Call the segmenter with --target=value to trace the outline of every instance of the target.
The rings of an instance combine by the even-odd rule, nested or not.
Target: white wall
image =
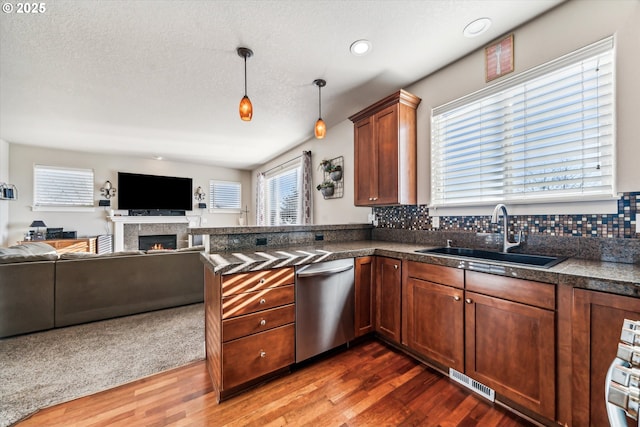
[[[637,165],[640,158],[640,144],[638,140],[638,115],[640,104],[640,0],[601,0],[583,1],[573,0],[565,3],[519,28],[514,29],[515,69],[513,75],[549,61],[615,33],[617,88],[617,191],[622,192],[640,191],[640,171]],[[418,204],[427,204],[430,199],[430,109],[488,86],[485,81],[484,68],[484,50],[480,49],[468,55],[415,83],[403,88],[423,99],[417,111],[418,165]],[[353,207],[353,124],[347,118],[342,122],[328,129],[326,140],[309,140],[253,172],[262,171],[290,157],[304,149],[311,149],[316,163],[324,155],[345,155],[347,177],[345,197],[337,201],[324,202],[318,193],[314,209],[315,224],[327,224],[354,221],[366,222],[367,209]],[[315,174],[313,179],[317,181],[320,174]]]
[[[78,236],[92,236],[112,233],[111,223],[107,221],[108,208],[96,207],[94,212],[52,212],[32,211],[31,206],[33,202],[33,164],[39,164],[64,167],[93,169],[95,182],[94,195],[96,202],[101,199],[100,190],[106,180],[110,180],[117,189],[117,171],[193,178],[193,191],[201,185],[207,194],[208,205],[209,179],[237,181],[242,183],[242,206],[251,205],[250,173],[246,171],[194,164],[129,157],[51,149],[19,144],[9,144],[9,181],[17,186],[19,193],[19,200],[9,204],[8,237],[0,241],[0,245],[9,246],[22,239],[32,220],[42,219],[48,227],[62,227],[66,230],[77,231]],[[238,225],[239,214],[215,214],[204,212],[202,226],[229,226]],[[201,210],[196,209],[187,213],[197,227]],[[117,207],[117,191],[116,197],[111,199],[112,207]],[[194,199],[194,207],[198,203]]]
[[[617,102],[617,188],[618,192],[640,191],[640,177],[637,165],[640,154],[640,145],[637,141],[637,120],[640,98],[640,84],[637,79],[640,74],[640,2],[636,0],[604,0],[582,1],[573,0],[565,3],[525,25],[514,30],[514,55],[515,69],[511,76],[554,59],[609,36],[615,33]],[[422,98],[418,116],[418,202],[425,205],[430,199],[430,113],[432,108],[489,86],[484,80],[484,50],[481,49],[444,68],[407,88],[411,92]]]

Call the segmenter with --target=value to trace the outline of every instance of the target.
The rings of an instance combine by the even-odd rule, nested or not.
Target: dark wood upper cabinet
[[[354,205],[361,206],[416,204],[417,200],[416,150],[417,152],[416,111],[421,99],[403,90],[400,90],[348,118],[354,123],[354,174],[355,188]]]

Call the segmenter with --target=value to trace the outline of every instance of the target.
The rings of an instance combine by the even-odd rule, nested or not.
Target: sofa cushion
[[[47,244],[43,242],[29,242],[16,245],[6,248],[0,248],[0,256],[7,255],[34,255],[57,254],[56,250],[52,246]]]
[[[54,296],[55,260],[35,262],[20,262],[0,264],[0,338],[53,328],[54,324]],[[25,256],[19,255],[15,258],[28,258],[34,261],[36,257],[50,257],[56,255],[41,255]]]
[[[59,327],[133,314],[194,303],[203,301],[204,268],[200,260],[200,252],[186,252],[165,251],[155,254],[142,254],[122,256],[123,252],[115,252],[112,256],[96,255],[89,257],[62,258],[56,262],[55,311],[55,326]]]
[[[0,255],[0,264],[6,264],[27,262],[46,261],[54,261],[58,259],[57,252],[52,254],[32,255],[12,254]]]

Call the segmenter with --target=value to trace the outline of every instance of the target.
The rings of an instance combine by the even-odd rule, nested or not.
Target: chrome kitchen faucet
[[[516,247],[520,246],[523,241],[523,232],[521,229],[518,234],[518,238],[516,242],[510,242],[508,236],[508,215],[506,206],[501,203],[495,206],[492,216],[491,221],[494,224],[498,222],[498,216],[501,210],[502,211],[503,221],[503,243],[502,252],[507,253],[510,248]]]

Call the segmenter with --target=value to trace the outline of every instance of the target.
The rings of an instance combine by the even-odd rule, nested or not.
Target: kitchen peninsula
[[[554,248],[568,259],[547,269],[496,262],[474,262],[458,257],[417,253],[419,249],[442,246],[452,237],[455,245],[470,247],[478,245],[476,234],[377,229],[367,224],[320,226],[203,228],[190,229],[190,234],[208,234],[210,251],[200,255],[205,267],[205,284],[207,363],[220,400],[277,375],[287,372],[294,363],[291,355],[280,355],[272,370],[243,373],[243,383],[234,382],[229,390],[223,388],[224,346],[236,342],[222,338],[228,319],[222,319],[223,308],[222,283],[240,275],[263,284],[266,290],[282,292],[293,283],[293,270],[302,265],[345,258],[356,258],[356,330],[372,330],[375,337],[445,373],[452,367],[496,390],[496,399],[517,411],[544,423],[573,421],[575,426],[596,416],[604,407],[603,400],[590,397],[589,389],[601,390],[608,356],[598,356],[606,347],[614,352],[620,329],[619,318],[640,317],[640,265],[588,259],[590,254],[598,253],[600,258],[609,259],[606,247],[582,252],[562,253],[562,248]],[[418,324],[436,324],[419,315],[426,310],[412,311],[413,304],[428,304],[440,307],[450,321],[441,335],[458,337],[458,342],[432,341],[439,334]],[[296,323],[285,308],[296,301],[287,295],[277,306],[279,319],[267,333],[279,335],[273,341],[278,349],[295,347],[290,338],[282,339]],[[261,348],[244,366],[248,369],[262,362],[271,362],[270,352]],[[372,325],[369,329],[358,323],[367,309],[371,314]],[[492,345],[507,344],[500,353],[483,351],[483,345]],[[501,324],[515,319],[527,326]],[[257,335],[244,335],[248,346]],[[278,285],[270,286],[269,280],[279,280]],[[385,266],[392,266],[391,274],[386,274]],[[253,320],[269,322],[259,315]],[[471,318],[485,323],[475,326]],[[588,350],[591,345],[598,347],[598,352]],[[500,371],[485,368],[499,365]],[[526,340],[532,332],[536,338]],[[522,248],[531,251],[542,248]]]

